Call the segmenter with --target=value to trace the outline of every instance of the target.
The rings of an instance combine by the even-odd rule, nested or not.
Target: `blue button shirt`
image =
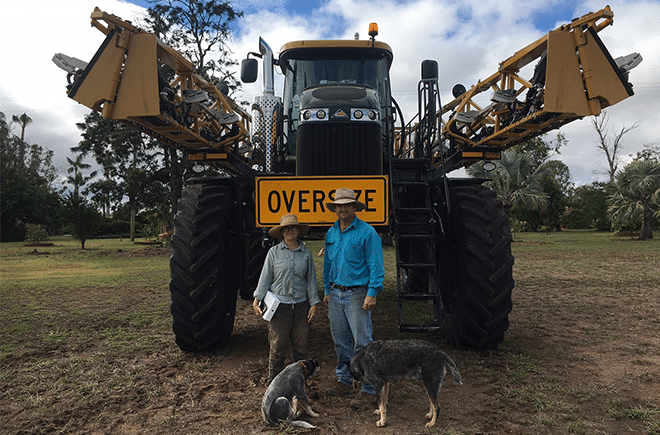
[[[324,290],[326,295],[330,294],[331,284],[346,286],[368,286],[368,295],[374,297],[383,289],[384,271],[384,264],[381,239],[373,227],[356,217],[345,231],[341,233],[339,220],[329,229],[326,235],[323,272],[324,284]]]

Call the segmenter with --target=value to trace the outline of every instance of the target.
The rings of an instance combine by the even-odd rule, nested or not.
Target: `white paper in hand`
[[[276,295],[270,291],[268,291],[265,296],[263,300],[265,305],[262,316],[265,320],[270,321],[272,318],[280,303],[280,301]]]

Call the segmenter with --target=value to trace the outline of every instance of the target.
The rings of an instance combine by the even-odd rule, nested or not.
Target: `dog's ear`
[[[307,359],[309,360],[303,360],[299,362],[304,368],[305,370],[305,377],[308,378],[313,374],[318,367],[319,365],[317,361],[315,360]]]

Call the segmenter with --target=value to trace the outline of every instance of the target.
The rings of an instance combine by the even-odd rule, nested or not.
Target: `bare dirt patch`
[[[155,246],[151,246],[144,248],[130,251],[126,252],[120,252],[118,257],[122,258],[131,257],[146,257],[171,256],[171,247]]]
[[[3,434],[71,433],[182,434],[244,434],[248,433],[383,434],[660,434],[660,267],[660,251],[608,251],[577,254],[543,249],[539,251],[523,250],[516,252],[514,307],[510,329],[498,351],[479,354],[450,348],[439,336],[402,334],[396,328],[396,301],[392,288],[381,296],[374,315],[375,339],[424,338],[436,343],[452,356],[463,376],[464,386],[455,385],[448,377],[440,395],[441,411],[436,428],[425,428],[428,400],[421,384],[399,380],[390,390],[387,427],[378,429],[373,409],[352,410],[348,405],[350,398],[329,397],[324,391],[335,383],[334,368],[336,361],[324,307],[311,333],[310,356],[320,361],[320,371],[308,383],[313,408],[321,417],[309,419],[318,428],[311,430],[265,426],[261,419],[260,407],[267,371],[267,323],[253,315],[249,301],[238,301],[234,334],[228,347],[212,354],[186,354],[177,349],[170,327],[168,283],[156,287],[130,286],[48,290],[26,289],[18,294],[3,293],[0,322],[16,318],[14,325],[3,325],[0,346],[0,418]],[[108,254],[138,256],[169,255],[166,248],[150,247],[140,251]]]

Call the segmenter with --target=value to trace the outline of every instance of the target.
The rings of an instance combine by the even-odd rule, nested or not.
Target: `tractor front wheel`
[[[230,240],[230,212],[233,201],[232,189],[220,179],[198,180],[193,179],[183,191],[178,204],[178,212],[175,217],[172,241],[172,254],[170,262],[171,278],[170,282],[171,304],[170,308],[173,319],[173,329],[177,344],[182,350],[192,352],[213,351],[227,344],[233,328],[236,306],[237,288],[228,277],[228,255],[231,255]]]

